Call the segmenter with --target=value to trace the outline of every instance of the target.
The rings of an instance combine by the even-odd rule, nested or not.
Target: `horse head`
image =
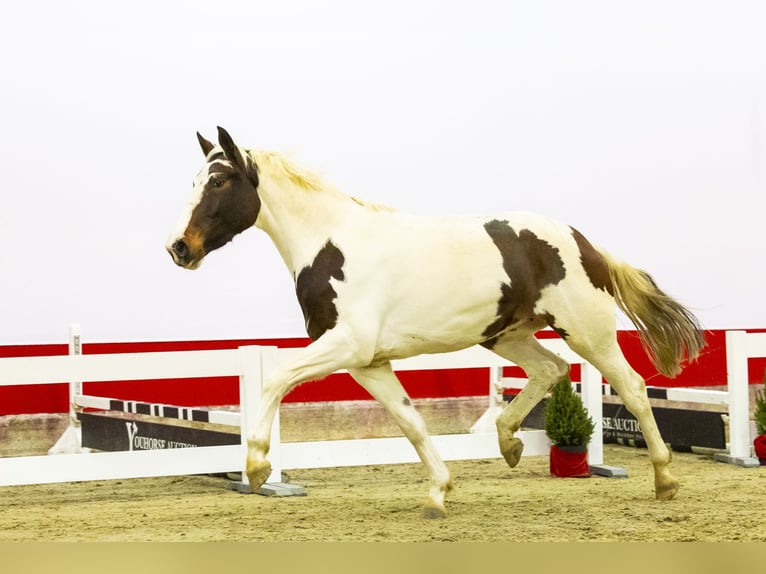
[[[261,205],[258,189],[259,182],[258,169],[248,152],[236,145],[226,129],[218,127],[218,146],[213,144],[197,133],[198,140],[206,159],[206,163],[193,182],[194,195],[188,210],[181,219],[176,232],[171,235],[166,248],[177,265],[189,269],[197,269],[206,254],[228,243],[234,236],[255,224]]]

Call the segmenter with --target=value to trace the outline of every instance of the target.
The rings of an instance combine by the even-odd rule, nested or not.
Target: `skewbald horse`
[[[295,386],[345,368],[361,386],[386,407],[415,448],[427,470],[431,487],[422,512],[425,517],[445,517],[444,497],[452,487],[451,475],[434,447],[423,422],[394,373],[390,361],[419,354],[449,352],[479,344],[525,369],[529,383],[496,419],[500,451],[511,468],[518,463],[524,446],[514,435],[524,418],[558,380],[568,376],[569,364],[539,344],[534,333],[550,326],[570,347],[602,373],[640,423],[654,470],[656,498],[671,499],[680,486],[669,471],[670,453],[658,431],[641,377],[630,367],[617,344],[615,304],[635,324],[647,352],[660,372],[675,377],[684,361],[696,359],[705,342],[696,317],[657,287],[650,275],[596,248],[574,228],[535,214],[511,212],[487,217],[427,217],[410,215],[348,196],[276,153],[243,149],[219,126],[217,146],[197,134],[206,162],[194,181],[194,196],[166,247],[176,265],[189,269],[198,268],[204,257],[253,225],[268,233],[294,279],[297,296],[312,343],[271,373],[264,385],[262,400],[248,443],[246,470],[251,487],[258,488],[270,476],[269,450],[270,430],[281,399]]]

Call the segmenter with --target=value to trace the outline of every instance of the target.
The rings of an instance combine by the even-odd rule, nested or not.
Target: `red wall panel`
[[[209,377],[205,378],[123,382],[86,382],[83,389],[88,393],[110,397],[189,406],[238,404],[238,381],[236,377]],[[618,341],[632,365],[652,386],[705,386],[726,384],[725,332],[721,330],[707,331],[707,345],[698,361],[688,365],[676,379],[669,379],[657,373],[642,348],[636,333],[632,331],[618,332]],[[486,369],[462,369],[460,370],[408,372],[399,374],[402,383],[413,398],[472,396],[488,393],[488,375]],[[68,392],[66,384],[0,387],[0,415],[33,413],[67,412]],[[84,354],[221,349],[257,344],[297,347],[308,344],[308,338],[283,339],[118,343],[83,343]],[[323,380],[304,383],[292,391],[286,398],[286,402],[307,402],[337,400],[365,400],[371,397],[347,375],[333,375]],[[67,353],[67,344],[31,345],[0,346],[0,357],[61,355]],[[766,367],[766,359],[751,359],[749,375],[750,383],[761,383]],[[519,368],[508,368],[506,375],[523,376]],[[579,380],[579,372],[573,371],[573,380]],[[544,331],[542,337],[556,336]]]

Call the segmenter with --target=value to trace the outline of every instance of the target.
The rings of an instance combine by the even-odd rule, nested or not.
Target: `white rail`
[[[245,438],[258,404],[264,378],[277,361],[282,361],[295,350],[270,347],[250,346],[234,350],[222,350],[10,358],[0,358],[0,385],[30,385],[72,381],[119,381],[240,375],[240,425],[242,440],[241,445],[127,452],[63,454],[0,459],[0,486],[58,482],[227,472],[243,469],[246,455]],[[280,482],[282,469],[412,462],[418,460],[413,448],[404,437],[374,439],[281,443],[277,418],[272,433],[272,448],[270,454],[273,470],[269,482]],[[454,353],[421,356],[394,362],[394,368],[398,371],[455,368],[488,368],[490,380],[497,376],[497,369],[511,364],[480,346]],[[435,436],[434,441],[445,460],[499,457],[495,432],[484,433]],[[600,425],[600,377],[588,364],[583,364],[584,372],[590,367],[593,390],[590,395],[599,399],[597,408],[590,413],[598,424],[591,447],[594,465],[601,462]],[[525,443],[525,456],[547,454],[549,443],[542,430],[518,433]],[[544,344],[571,362],[584,362],[559,340],[544,340]],[[78,395],[77,400],[97,406],[104,402]]]

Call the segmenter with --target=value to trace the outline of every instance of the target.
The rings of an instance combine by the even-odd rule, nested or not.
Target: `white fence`
[[[230,472],[243,469],[246,455],[245,437],[257,407],[264,378],[276,363],[288,357],[293,350],[268,347],[248,346],[233,350],[197,351],[5,358],[0,359],[0,385],[32,385],[70,381],[121,381],[239,375],[242,443],[238,445],[162,450],[10,457],[0,459],[0,486],[75,481]],[[292,469],[417,462],[416,452],[404,437],[281,443],[278,417],[272,431],[272,449],[270,455],[273,472],[268,482],[280,482],[282,470]],[[727,332],[728,390],[719,397],[730,406],[730,450],[727,462],[747,461],[751,457],[752,447],[749,425],[747,358],[766,356],[766,333]],[[489,389],[496,383],[501,368],[511,364],[480,346],[454,353],[422,356],[393,362],[396,371],[465,368],[488,368]],[[589,448],[589,463],[596,467],[603,462],[601,415],[601,377],[597,370],[569,349],[560,339],[540,341],[571,364],[581,364],[583,401],[597,426]],[[496,432],[434,436],[435,444],[445,460],[455,460],[499,457]],[[549,443],[543,431],[522,431],[517,434],[525,443],[525,456],[547,454]]]
[[[727,391],[709,389],[673,387],[663,389],[649,388],[650,396],[652,391],[662,390],[661,397],[671,401],[686,402],[726,406],[728,411],[729,425],[729,438],[727,452],[714,453],[714,458],[719,461],[747,467],[757,467],[761,464],[753,455],[754,424],[749,420],[748,358],[766,357],[766,333],[748,333],[744,331],[726,331]],[[609,387],[605,385],[605,392],[611,392]]]
[[[766,357],[766,333],[748,333],[744,331],[726,331],[727,394],[726,398],[729,414],[729,427],[730,443],[728,455],[716,455],[716,459],[745,466],[758,466],[758,459],[753,457],[753,439],[750,427],[749,414],[748,359]]]
[[[233,350],[192,351],[6,358],[0,359],[0,385],[33,385],[75,380],[74,386],[86,381],[125,381],[238,375],[240,379],[241,427],[242,441],[240,445],[142,451],[65,454],[42,456],[8,457],[0,459],[0,485],[11,485],[228,472],[243,469],[246,455],[245,437],[257,407],[264,377],[276,363],[288,357],[295,350],[270,347],[248,346]],[[292,469],[418,462],[415,451],[405,437],[281,443],[278,417],[273,428],[270,458],[273,470],[268,482],[280,482],[282,470]],[[499,376],[499,369],[511,364],[479,346],[453,353],[421,356],[394,362],[394,369],[399,371],[461,368],[487,368],[489,379]],[[544,344],[572,363],[582,363],[583,375],[586,403],[597,426],[590,448],[590,463],[602,463],[600,386],[601,378],[597,371],[575,354],[560,340],[545,340]],[[499,457],[496,432],[434,436],[434,441],[444,460],[455,460]],[[517,434],[525,443],[525,456],[547,454],[549,443],[543,431],[521,431]]]

